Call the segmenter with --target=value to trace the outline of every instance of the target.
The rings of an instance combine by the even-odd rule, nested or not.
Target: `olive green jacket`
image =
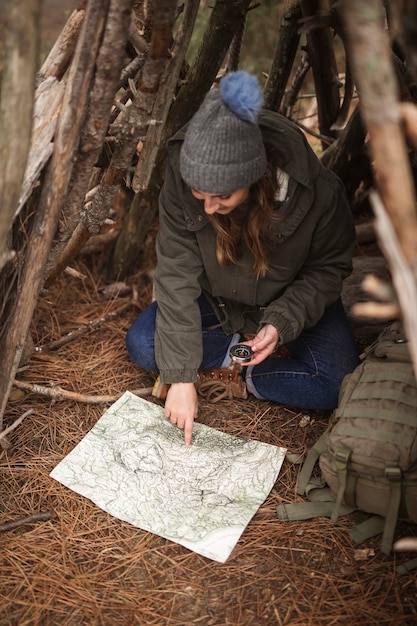
[[[185,129],[178,132],[168,143],[168,163],[163,187],[160,196],[160,228],[157,239],[158,262],[155,277],[155,292],[158,305],[155,339],[155,355],[162,382],[194,382],[202,359],[201,319],[197,299],[203,291],[212,304],[226,334],[237,332],[255,333],[264,324],[272,324],[278,331],[281,344],[296,339],[304,329],[314,326],[322,316],[327,306],[337,300],[341,293],[343,279],[350,274],[355,235],[352,217],[341,182],[333,173],[323,167],[298,128],[278,113],[263,111],[259,121],[265,143],[274,147],[278,166],[290,176],[286,200],[275,205],[279,218],[267,226],[273,236],[274,245],[269,270],[263,279],[252,272],[252,260],[247,250],[235,266],[219,266],[216,257],[216,235],[200,201],[195,198],[180,176],[179,155]]]

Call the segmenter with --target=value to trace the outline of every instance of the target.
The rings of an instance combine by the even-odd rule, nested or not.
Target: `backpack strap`
[[[410,352],[407,340],[399,339],[395,340],[383,339],[376,344],[374,351],[375,356],[379,358],[385,358],[388,360],[398,362],[411,362]]]
[[[349,449],[341,449],[336,450],[334,457],[335,465],[338,475],[339,488],[337,494],[334,509],[331,518],[332,522],[335,523],[339,517],[341,505],[346,491],[348,471],[348,463],[352,453]]]
[[[372,533],[364,538],[368,538],[383,531],[383,535],[381,543],[381,552],[386,555],[390,554],[399,513],[402,490],[402,476],[400,468],[393,466],[387,466],[385,469],[385,476],[389,483],[390,489],[390,496],[385,519],[381,518],[383,522],[382,526],[377,522],[370,521],[380,516],[373,516],[369,521],[369,531]],[[354,493],[354,482],[349,475],[348,466],[351,455],[350,449],[337,449],[334,455],[334,460],[338,475],[339,488],[337,493],[335,505],[331,517],[332,523],[336,522],[341,513],[341,507],[343,500],[349,503],[353,503],[352,496],[349,496],[348,492]],[[359,534],[364,530],[359,524],[356,530]]]
[[[381,552],[387,555],[390,554],[399,512],[402,490],[402,479],[401,468],[393,466],[389,466],[385,468],[385,477],[388,479],[390,487],[390,497],[386,515],[381,546]]]
[[[314,467],[325,447],[330,433],[330,428],[328,428],[314,444],[309,450],[301,469],[298,478],[296,491],[298,495],[305,495],[309,484]],[[323,480],[323,486],[325,483]]]
[[[284,522],[291,521],[302,521],[322,517],[331,518],[334,508],[334,497],[333,500],[325,501],[317,501],[301,502],[289,504],[281,504],[276,507],[277,516],[279,520]],[[349,528],[345,529],[350,538],[358,545],[384,532],[385,520],[382,516],[374,515],[364,521]],[[398,573],[404,573],[412,569],[417,568],[417,558],[405,563],[397,569]],[[358,509],[341,503],[339,510],[339,516],[347,515]],[[325,496],[326,488],[322,490]],[[405,571],[398,571],[402,568]],[[330,489],[328,490],[331,498]]]
[[[276,508],[277,515],[280,521],[298,521],[320,517],[326,517],[330,518],[333,512],[335,504],[335,499],[329,487],[322,477],[312,477],[313,470],[323,450],[325,449],[331,429],[330,425],[309,450],[305,458],[301,469],[298,478],[296,491],[298,495],[306,496],[309,501],[286,504],[279,504]],[[339,515],[345,515],[357,510],[350,505],[339,504]]]
[[[360,523],[355,525],[347,530],[347,533],[354,542],[358,545],[371,538],[382,533],[384,529],[385,521],[383,517],[377,515],[373,515],[364,521]]]
[[[311,477],[315,464],[326,444],[330,430],[328,428],[309,451],[299,475],[297,490],[298,495],[305,495],[309,501],[277,505],[276,510],[279,521],[300,521],[322,517],[331,518],[334,524],[339,517],[352,513],[358,508],[343,503],[344,496],[350,502],[348,493],[351,489],[348,467],[351,451],[347,449],[338,449],[335,454],[335,462],[338,472],[340,488],[335,498],[325,481],[319,477]],[[401,494],[401,470],[396,467],[387,467],[385,473],[390,485],[390,503],[386,518],[376,515],[370,517],[365,521],[350,528],[347,533],[355,543],[359,544],[376,535],[383,533],[381,550],[385,555],[390,553],[400,506]],[[417,558],[415,565],[410,565],[410,569],[417,566]],[[407,562],[404,566],[408,566]]]
[[[324,501],[311,501],[307,502],[300,502],[289,504],[279,504],[276,508],[277,516],[280,521],[300,521],[322,517],[330,518],[334,508],[334,501],[322,502]],[[342,505],[340,509],[340,515],[346,515],[356,510],[348,505]]]
[[[330,518],[333,512],[335,504],[335,499],[330,489],[322,478],[315,477],[310,479],[305,488],[305,494],[309,501],[307,502],[299,502],[288,504],[279,504],[276,508],[277,515],[280,521],[298,521],[322,517]],[[347,504],[341,504],[339,511],[341,515],[346,515],[357,509]]]
[[[417,568],[417,558],[415,558],[407,561],[401,565],[397,567],[397,574],[400,575],[407,573]]]

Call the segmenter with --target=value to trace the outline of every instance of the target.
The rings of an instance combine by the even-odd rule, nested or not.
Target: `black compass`
[[[236,344],[230,348],[229,354],[233,362],[239,364],[243,364],[251,361],[254,353],[250,347],[245,344]]]

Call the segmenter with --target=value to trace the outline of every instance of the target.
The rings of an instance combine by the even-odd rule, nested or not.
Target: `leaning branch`
[[[99,26],[103,20],[103,12],[101,3],[90,3],[87,10],[83,31],[78,40],[74,61],[71,66],[55,137],[53,153],[46,172],[43,186],[34,218],[18,289],[18,294],[0,348],[1,355],[0,376],[0,430],[2,430],[3,416],[10,390],[22,356],[34,310],[42,285],[47,258],[55,233],[62,204],[67,190],[89,92],[90,80],[93,70],[101,33]]]
[[[93,168],[104,142],[112,109],[114,97],[119,83],[130,16],[131,0],[111,0],[102,41],[97,56],[96,65],[97,69],[90,94],[86,118],[83,124],[78,153],[75,162],[68,193],[63,206],[59,229],[59,236],[49,256],[46,271],[48,276],[47,285],[51,284],[73,259],[87,241],[91,233],[84,227],[76,228],[87,192]],[[96,231],[97,233],[103,221],[100,221]]]
[[[97,233],[100,226],[108,216],[114,202],[121,183],[128,173],[135,155],[140,137],[152,118],[152,111],[160,85],[160,81],[168,61],[173,27],[176,14],[176,0],[164,0],[156,4],[150,48],[143,67],[139,89],[135,89],[133,101],[130,106],[126,108],[124,121],[120,130],[119,139],[111,158],[110,164],[104,173],[96,194],[87,210],[83,213],[82,228],[90,233]]]
[[[19,197],[20,189],[23,181],[31,133],[33,102],[38,36],[38,17],[40,10],[40,0],[18,1],[7,3],[8,11],[8,18],[5,41],[5,64],[4,71],[0,73],[0,164],[0,271],[14,256],[15,252],[9,249],[9,233]]]
[[[392,61],[391,47],[384,25],[385,12],[382,0],[346,0],[339,4],[340,12],[345,28],[347,46],[354,79],[360,95],[359,104],[364,125],[370,137],[370,149],[375,175],[375,182],[384,208],[387,212],[406,263],[417,266],[417,216],[415,208],[415,193],[410,163],[402,124],[397,84]]]
[[[388,212],[384,206],[380,197],[376,192],[371,192],[370,199],[376,217],[375,226],[381,248],[389,264],[393,283],[395,287],[398,300],[401,307],[404,329],[410,345],[410,352],[415,372],[417,375],[417,317],[415,313],[417,309],[417,269],[416,265],[409,264],[392,225]]]
[[[59,80],[63,77],[69,66],[74,54],[76,45],[85,16],[86,10],[86,0],[82,0],[70,16],[61,33],[49,53],[38,74],[38,81],[42,81],[49,77],[54,77]]]

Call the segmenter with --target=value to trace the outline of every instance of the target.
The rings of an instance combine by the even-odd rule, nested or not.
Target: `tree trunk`
[[[247,15],[246,14],[245,21],[241,26],[239,30],[234,35],[228,50],[227,56],[227,60],[225,68],[226,73],[238,71],[239,67],[241,51],[245,31]]]
[[[2,79],[0,109],[0,273],[4,266],[14,255],[7,245],[7,238],[15,213],[26,166],[31,131],[38,44],[39,20],[41,0],[8,0],[5,7],[8,11],[6,31],[5,67]]]
[[[44,80],[49,77],[54,77],[61,80],[68,68],[73,57],[77,41],[85,15],[86,4],[87,0],[81,0],[78,6],[73,12],[64,27],[64,28],[49,53],[38,74],[38,80]]]
[[[384,220],[388,225],[385,229],[379,228],[380,234],[385,232],[385,240],[380,239],[380,244],[385,247],[387,257],[397,258],[401,255],[401,263],[397,263],[397,297],[402,310],[405,330],[412,346],[413,362],[417,372],[417,344],[415,285],[417,278],[417,226],[416,201],[411,169],[401,123],[400,110],[389,41],[384,26],[384,10],[381,0],[368,0],[365,5],[361,0],[346,0],[339,5],[344,23],[351,67],[360,95],[360,106],[365,128],[369,132],[371,156],[375,173],[375,182],[382,202],[373,202],[376,208],[382,207],[379,213],[379,221]],[[386,235],[392,223],[393,230],[390,250]],[[409,298],[410,286],[413,292],[412,307]]]
[[[159,88],[161,79],[168,61],[169,49],[172,42],[172,31],[176,16],[177,0],[163,0],[156,5],[154,16],[154,22],[149,52],[144,64],[139,87],[135,94],[131,106],[127,108],[115,149],[109,165],[104,173],[97,191],[92,200],[91,206],[84,213],[76,234],[84,240],[88,233],[96,234],[108,216],[113,205],[121,183],[129,171],[136,152],[139,140],[152,118],[152,112]]]
[[[271,68],[265,88],[265,107],[279,112],[294,62],[298,47],[300,36],[298,29],[298,22],[301,17],[301,9],[298,0],[286,0],[273,60]]]
[[[192,33],[199,6],[199,0],[192,0],[188,4],[183,17],[182,26],[178,33],[172,57],[167,66],[164,79],[157,95],[152,112],[152,118],[159,123],[148,127],[139,156],[132,185],[136,194],[115,245],[108,269],[108,278],[111,280],[128,275],[133,269],[138,267],[140,250],[155,216],[157,212],[157,201],[162,178],[162,168],[165,157],[166,145],[162,137],[172,101],[178,86],[179,78]]]
[[[82,133],[78,155],[75,163],[69,191],[64,204],[60,226],[60,237],[50,255],[46,272],[49,274],[47,284],[51,283],[75,256],[89,236],[89,231],[85,228],[74,230],[79,222],[94,165],[102,148],[108,128],[108,123],[120,76],[130,20],[131,0],[111,0],[105,29],[97,60],[97,70],[89,99],[88,114]],[[71,236],[71,243],[64,249]],[[98,230],[102,224],[98,223]]]
[[[89,89],[89,76],[94,66],[94,59],[91,54],[95,47],[95,39],[100,37],[100,24],[103,20],[103,12],[102,3],[92,2],[88,9],[82,35],[79,41],[74,61],[71,68],[55,139],[53,152],[42,189],[38,207],[35,214],[17,290],[17,296],[13,312],[9,317],[0,346],[0,431],[2,427],[3,415],[13,381],[20,361],[39,292],[43,283],[46,260],[56,228],[60,211],[70,177]],[[3,439],[1,444],[6,445]]]
[[[188,121],[198,109],[206,94],[212,86],[229,48],[235,33],[240,30],[246,19],[246,15],[251,0],[217,0],[211,14],[209,22],[200,47],[194,61],[187,74],[185,83],[181,88],[171,110],[167,124],[164,130],[165,141]]]
[[[410,353],[413,365],[415,375],[417,378],[417,318],[416,314],[417,306],[417,276],[416,267],[409,264],[398,241],[395,230],[392,226],[388,213],[383,205],[379,196],[376,192],[372,192],[371,197],[371,201],[376,218],[375,222],[375,226],[382,249],[390,267],[392,278],[403,315],[403,323],[406,335],[409,341]]]
[[[370,135],[370,146],[375,174],[375,180],[383,204],[388,212],[404,255],[408,262],[417,264],[417,217],[415,207],[415,195],[407,149],[401,124],[397,87],[388,37],[384,29],[384,12],[381,0],[368,0],[365,5],[361,0],[346,0],[339,6],[344,21],[352,70],[360,95],[360,108],[365,127]]]
[[[398,41],[407,61],[407,67],[417,83],[417,3],[413,0],[396,0],[392,3],[395,13],[399,28],[398,37]]]
[[[38,184],[43,170],[49,160],[53,150],[53,140],[56,130],[59,114],[62,108],[62,103],[66,86],[65,80],[60,82],[52,76],[40,83],[36,89],[33,116],[33,124],[28,159],[26,165],[25,174],[14,216],[14,220],[19,215],[34,191]]]
[[[365,133],[358,106],[352,114],[346,126],[341,132],[337,140],[326,149],[322,154],[320,159],[324,166],[335,172],[341,179],[346,189],[351,206],[354,204],[354,196],[361,182],[365,180],[368,188],[371,183],[372,179],[371,167],[365,145]]]
[[[171,58],[167,66],[163,83],[156,98],[152,112],[152,116],[155,123],[148,127],[133,178],[132,187],[136,193],[147,189],[157,161],[160,150],[164,151],[165,145],[161,142],[168,116],[178,85],[186,54],[191,38],[200,4],[199,0],[189,0],[182,19],[181,26],[178,30]]]
[[[135,183],[136,189],[148,187],[150,168],[145,166],[147,161],[155,166],[152,173],[152,187],[141,197],[136,196],[123,229],[118,238],[109,271],[109,278],[114,280],[127,275],[131,270],[137,267],[140,248],[147,234],[148,229],[157,211],[157,196],[161,181],[161,169],[164,158],[164,147],[169,138],[182,124],[186,122],[197,108],[214,81],[236,31],[244,26],[247,10],[251,0],[236,0],[229,2],[218,0],[214,8],[203,40],[194,62],[187,75],[185,84],[181,89],[170,111],[166,123],[161,125],[161,132],[157,131],[159,154],[154,151],[153,155],[148,152],[152,149],[149,130],[144,147],[146,158],[141,153],[136,175]],[[171,104],[174,84],[170,92],[161,94],[155,105],[156,118],[159,119],[158,111],[165,118]],[[189,7],[190,17],[183,19],[185,23],[195,19],[194,9]],[[179,47],[185,55],[189,38]],[[178,76],[179,67],[174,65],[175,76]],[[144,171],[139,169],[144,163]]]
[[[331,128],[337,119],[340,105],[340,83],[333,45],[333,32],[328,26],[317,29],[313,29],[307,33],[307,50],[313,73],[317,100],[319,129],[321,135],[328,137],[336,137],[337,133]],[[322,0],[302,0],[301,4],[303,16],[307,17],[319,14],[324,11],[329,10],[329,3]],[[322,147],[326,148],[327,144]]]

